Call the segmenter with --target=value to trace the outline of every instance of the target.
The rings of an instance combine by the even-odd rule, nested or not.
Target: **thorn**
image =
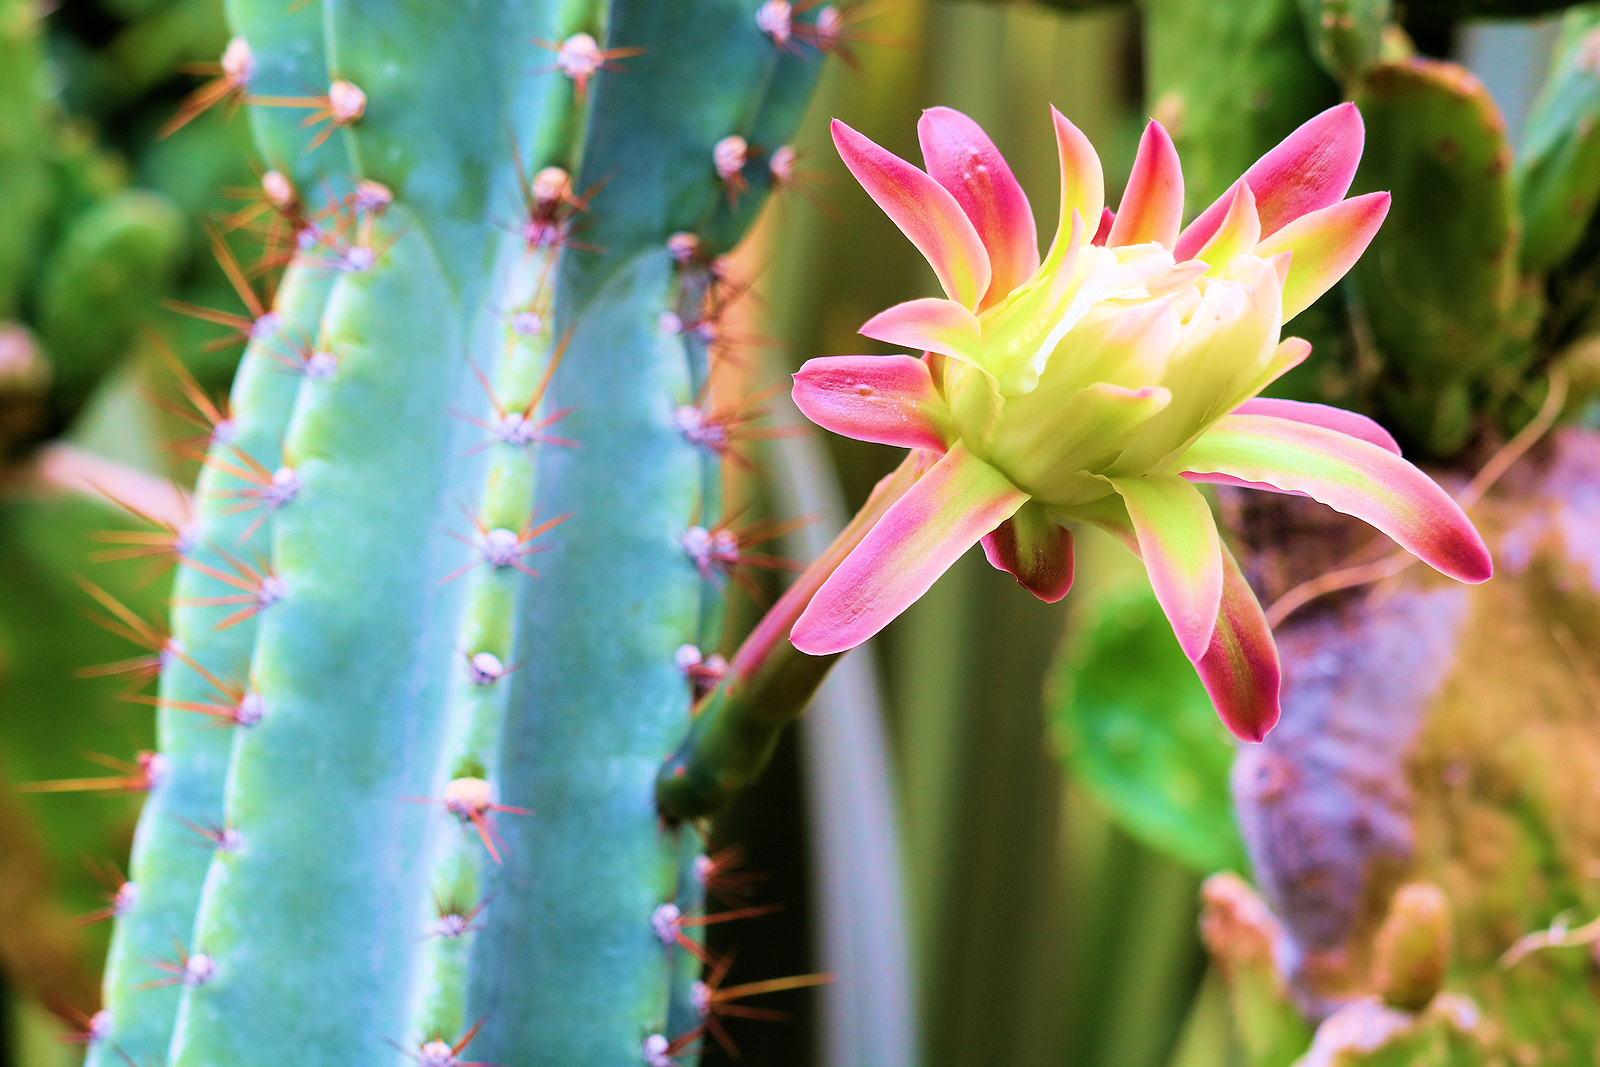
[[[326,95],[312,97],[250,96],[248,102],[257,106],[271,106],[310,109],[312,113],[301,122],[302,128],[311,128],[323,123],[328,123],[313,138],[306,151],[313,151],[326,141],[336,129],[354,124],[363,117],[367,104],[366,94],[351,82],[343,79],[333,79]]]
[[[114,862],[106,861],[103,867],[91,864],[90,869],[97,879],[108,884],[108,906],[81,916],[73,921],[74,926],[91,925],[105,920],[124,916],[137,904],[139,893],[138,885],[125,879]]]
[[[83,612],[86,618],[108,631],[148,650],[149,654],[109,664],[80,668],[75,672],[78,678],[91,678],[123,674],[130,675],[127,693],[132,693],[157,676],[175,656],[181,654],[181,644],[174,639],[161,620],[147,621],[122,604],[107,592],[81,576],[74,576],[77,584],[111,613],[114,619],[91,612]]]
[[[513,132],[511,136],[512,160],[525,220],[514,230],[522,237],[527,252],[566,247],[595,252],[602,251],[599,246],[573,241],[571,235],[575,216],[587,210],[589,202],[604,183],[597,183],[580,195],[574,193],[569,173],[559,166],[546,166],[529,178],[523,165],[521,152]],[[553,262],[547,262],[534,291],[541,292],[545,289]]]
[[[110,1011],[102,1009],[90,1015],[74,1005],[58,1002],[47,1005],[56,1016],[67,1018],[78,1028],[72,1032],[61,1035],[60,1040],[64,1043],[92,1046],[102,1041],[109,1035],[112,1025],[112,1017]]]
[[[853,69],[857,69],[859,61],[850,45],[855,44],[893,45],[900,42],[886,36],[851,28],[856,24],[873,17],[886,6],[883,1],[837,5],[828,2],[818,7],[819,0],[802,0],[793,7],[796,14],[817,8],[817,13],[813,22],[796,22],[793,26],[793,35],[826,54],[837,56]]]
[[[242,501],[222,509],[222,514],[233,515],[260,508],[261,512],[241,533],[235,541],[236,547],[248,540],[271,514],[292,502],[301,490],[300,479],[286,457],[282,466],[270,471],[246,452],[236,446],[229,446],[243,465],[230,463],[214,452],[206,460],[206,465],[249,483],[247,488],[215,490],[213,496]]]
[[[705,580],[714,582],[730,577],[755,599],[760,600],[760,589],[742,569],[750,567],[794,571],[800,568],[792,562],[769,554],[751,553],[747,549],[783,536],[812,521],[805,517],[781,523],[762,520],[736,530],[730,526],[737,516],[730,516],[709,530],[699,525],[690,528],[681,539],[682,547]]]
[[[478,534],[474,539],[447,530],[449,536],[475,549],[481,558],[469,562],[446,576],[440,584],[447,584],[474,568],[481,562],[496,570],[510,567],[530,577],[538,578],[538,573],[522,562],[525,557],[547,549],[553,546],[532,544],[536,538],[563,522],[571,516],[570,512],[536,525],[531,517],[519,532],[501,527],[490,528],[482,518],[468,514]]]
[[[717,176],[722,183],[731,208],[736,207],[739,197],[748,190],[749,185],[743,174],[743,169],[748,161],[751,148],[743,137],[731,134],[717,142],[713,149],[713,163]]]
[[[229,442],[236,432],[236,425],[230,413],[226,397],[213,398],[207,395],[194,377],[159,334],[147,327],[143,331],[146,340],[172,372],[189,406],[185,407],[159,395],[147,395],[147,399],[170,414],[197,427],[202,433],[173,442],[174,451],[186,458],[199,460],[212,445]]]
[[[700,1039],[701,1031],[697,1029],[670,1041],[662,1034],[651,1034],[642,1042],[641,1055],[645,1067],[677,1067],[676,1058],[685,1054],[694,1043]]]
[[[738,1017],[769,1021],[785,1021],[790,1017],[787,1012],[751,1007],[734,1003],[746,997],[815,986],[832,982],[832,974],[810,974],[750,983],[723,989],[721,985],[734,958],[732,953],[719,958],[704,981],[697,981],[691,988],[691,1001],[701,1020],[700,1032],[709,1032],[731,1058],[738,1059],[739,1055],[719,1020],[724,1017]]]
[[[108,795],[134,793],[148,793],[160,786],[168,772],[168,761],[165,756],[149,751],[141,751],[136,754],[136,763],[131,763],[95,753],[84,753],[84,758],[122,772],[116,776],[57,780],[22,783],[13,786],[14,791],[20,793],[103,792]]]
[[[769,914],[781,909],[777,904],[742,908],[708,915],[684,916],[676,904],[668,902],[657,906],[651,917],[652,929],[665,948],[671,948],[675,945],[685,949],[707,966],[713,965],[714,959],[706,947],[683,932],[685,927],[701,927]]]
[[[177,960],[146,960],[147,964],[168,972],[170,977],[140,984],[134,988],[141,990],[177,985],[194,988],[204,984],[214,976],[216,966],[211,956],[204,953],[188,953],[180,943],[174,940],[177,951]]]
[[[213,547],[213,551],[227,563],[233,573],[227,572],[196,559],[186,558],[181,562],[192,569],[240,590],[239,594],[205,597],[173,598],[174,606],[210,606],[243,605],[214,628],[222,631],[242,622],[274,604],[286,594],[286,588],[269,563],[260,558],[252,565]]]
[[[674,426],[689,444],[725,459],[730,459],[747,470],[756,470],[755,463],[734,448],[736,442],[774,439],[793,435],[797,430],[790,428],[754,429],[750,424],[768,416],[769,410],[762,403],[783,391],[782,385],[710,411],[693,404],[682,405],[675,409],[673,417]]]
[[[249,44],[241,37],[234,37],[228,43],[218,63],[195,64],[186,72],[217,75],[214,79],[190,93],[180,104],[175,115],[158,130],[157,139],[166,138],[215,105],[224,101],[229,102],[229,118],[244,98],[247,87],[257,68]]]
[[[487,375],[469,355],[467,359],[475,376],[488,398],[495,413],[494,421],[487,421],[460,411],[452,411],[455,415],[489,433],[490,439],[463,454],[469,456],[497,444],[507,444],[521,449],[536,443],[565,447],[577,447],[577,441],[547,434],[548,429],[572,412],[572,407],[562,408],[540,419],[535,419],[535,413],[542,402],[571,338],[570,330],[552,352],[541,377],[528,400],[520,409],[509,409],[497,394]]]
[[[778,194],[792,189],[825,216],[837,222],[842,218],[842,212],[820,195],[815,186],[828,182],[828,177],[821,172],[798,165],[802,155],[793,147],[786,145],[774,150],[768,158],[768,167],[773,190]]]
[[[203,839],[210,842],[217,852],[235,852],[242,845],[242,838],[238,830],[225,824],[210,823],[198,824],[177,815],[172,815],[174,819]]]
[[[454,900],[440,901],[436,895],[435,900],[437,918],[429,933],[423,938],[441,937],[453,939],[484,929],[484,925],[473,925],[473,921],[487,906],[491,898],[485,897],[469,909]]]
[[[533,815],[532,810],[493,803],[493,788],[485,779],[467,776],[453,779],[446,787],[445,795],[442,799],[410,797],[401,798],[409,802],[441,804],[462,823],[472,825],[496,864],[502,863],[498,846],[503,844],[495,830],[490,815],[495,812],[524,815]]]
[[[417,1051],[413,1052],[391,1041],[390,1045],[421,1067],[498,1067],[498,1065],[459,1060],[458,1056],[474,1038],[487,1019],[479,1019],[453,1046],[436,1034],[420,1044]]]
[[[767,872],[740,871],[744,858],[743,845],[731,845],[711,855],[699,855],[694,861],[694,875],[707,894],[729,904],[736,904],[753,893],[756,884],[767,879]]]
[[[325,380],[332,377],[338,366],[338,357],[330,351],[316,349],[311,342],[302,339],[294,341],[279,341],[285,350],[285,354],[269,353],[269,358],[292,372],[314,380]]]
[[[126,698],[131,701],[171,710],[183,711],[210,716],[231,724],[247,728],[257,725],[265,716],[266,706],[262,697],[251,688],[219,680],[196,661],[185,655],[180,654],[182,661],[204,679],[223,699],[219,701],[179,701],[168,698],[131,695]]]
[[[674,658],[677,667],[690,683],[692,691],[692,699],[697,702],[720,682],[728,671],[728,661],[719,653],[714,653],[707,658],[695,644],[687,643],[677,649]]]
[[[271,336],[281,326],[281,315],[268,309],[270,295],[265,292],[258,294],[249,277],[239,264],[221,231],[208,221],[205,226],[215,258],[223,270],[235,292],[250,314],[246,316],[206,308],[176,300],[163,301],[166,307],[181,314],[229,327],[232,331],[205,344],[204,351],[211,352]],[[170,366],[177,361],[165,350]],[[188,374],[186,368],[180,376],[180,380]]]
[[[559,71],[574,82],[577,98],[580,102],[586,99],[589,80],[600,70],[622,71],[627,69],[616,64],[615,60],[641,55],[647,50],[639,46],[602,50],[593,36],[587,33],[576,33],[558,43],[535,39],[533,43],[556,53],[555,66],[537,71],[545,74],[553,70]]]

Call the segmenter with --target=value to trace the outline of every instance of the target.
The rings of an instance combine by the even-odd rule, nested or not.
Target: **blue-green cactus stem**
[[[168,705],[158,712],[158,742],[167,770],[146,801],[133,845],[130,878],[139,888],[135,905],[118,918],[106,967],[104,997],[111,1023],[106,1039],[90,1047],[86,1067],[113,1067],[119,1049],[138,1063],[164,1062],[178,1001],[178,988],[140,988],[162,975],[147,962],[172,955],[174,942],[189,944],[209,854],[180,818],[198,826],[223,819],[223,782],[232,744],[231,732],[205,716],[170,705],[221,702],[227,699],[187,663],[174,660],[163,672],[159,697]],[[281,445],[300,381],[276,361],[287,338],[314,334],[334,278],[328,271],[292,266],[278,289],[274,309],[280,323],[248,344],[231,392],[231,420],[217,453],[238,464],[240,452],[272,470],[282,461]],[[177,581],[171,631],[189,659],[226,684],[248,685],[256,622],[251,618],[224,629],[217,628],[238,606],[195,604],[198,599],[236,594],[240,591],[191,566],[184,566]],[[225,574],[232,571],[228,556],[250,558],[252,549],[264,550],[270,536],[270,519],[241,547],[237,538],[259,517],[251,511],[233,513],[236,500],[220,494],[245,483],[210,465],[200,474],[193,524],[182,533],[188,560]]]
[[[227,20],[235,36],[230,48],[247,75],[239,89],[248,97],[296,97],[323,91],[328,79],[324,37],[324,4],[316,3],[285,5],[264,0],[226,0]],[[343,174],[349,170],[347,145],[337,137],[315,149],[310,148],[318,132],[302,123],[306,112],[297,108],[253,106],[246,109],[257,149],[266,166],[291,181],[308,197],[316,192],[316,184],[328,174]]]
[[[211,975],[185,989],[170,1059],[173,1065],[277,1063],[287,1047],[305,1064],[333,1064],[382,1055],[385,1041],[403,1039],[418,933],[411,927],[427,889],[416,863],[430,819],[450,818],[438,803],[427,803],[445,730],[440,706],[454,653],[456,587],[439,581],[461,555],[437,527],[437,517],[456,488],[449,483],[454,426],[446,401],[463,372],[460,331],[448,304],[446,279],[415,219],[395,204],[372,237],[383,251],[370,269],[341,273],[324,314],[320,347],[338,357],[332,375],[305,381],[285,445],[299,480],[298,494],[275,515],[272,546],[283,595],[260,614],[253,675],[265,709],[259,723],[238,732],[227,784],[226,815],[238,843],[213,857],[191,947],[214,961]]]
[[[537,515],[533,451],[540,447],[570,447],[557,426],[562,415],[541,402],[549,377],[561,359],[562,345],[554,333],[550,306],[552,279],[584,206],[583,192],[572,188],[571,171],[579,160],[587,101],[578,97],[570,80],[552,71],[534,76],[535,87],[514,94],[509,144],[517,190],[515,217],[498,221],[508,232],[500,241],[499,265],[486,303],[497,324],[498,352],[490,365],[473,368],[490,404],[481,416],[467,416],[479,438],[469,450],[487,454],[475,519],[483,529],[511,531],[529,537],[561,520]],[[527,814],[460,808],[451,820],[436,820],[430,854],[432,894],[423,920],[423,940],[406,1043],[413,1048],[431,1039],[453,1040],[471,1029],[465,1011],[468,959],[494,892],[494,871],[500,861],[497,822]],[[459,579],[466,585],[464,613],[450,689],[443,790],[481,790],[480,799],[492,803],[498,779],[500,738],[513,663],[515,605],[518,595],[540,596],[537,585],[524,589],[536,562],[532,552],[502,567],[470,567]],[[526,32],[554,40],[595,28],[595,0],[531,7]]]
[[[573,409],[562,426],[577,448],[542,450],[539,477],[543,506],[551,513],[572,512],[556,550],[541,559],[538,595],[525,598],[518,618],[518,651],[502,759],[502,799],[537,814],[501,823],[508,849],[501,884],[475,947],[468,1016],[490,1018],[472,1049],[489,1062],[565,1062],[621,1067],[641,1062],[641,1041],[665,1027],[671,967],[649,920],[659,904],[677,897],[675,841],[659,832],[650,785],[660,758],[688,717],[689,690],[673,659],[677,649],[697,636],[702,579],[681,542],[700,505],[702,455],[674,426],[673,411],[693,395],[681,332],[662,317],[679,312],[682,288],[667,239],[684,231],[700,237],[707,256],[727,248],[760,206],[753,191],[738,198],[738,223],[712,241],[702,233],[728,202],[712,153],[728,135],[747,136],[775,70],[816,60],[782,51],[754,23],[755,4],[738,0],[699,0],[668,6],[641,0],[612,3],[605,48],[648,48],[595,76],[580,189],[609,178],[592,200],[583,239],[605,250],[564,260],[555,293],[557,328],[572,337],[552,385],[552,404]]]
[[[500,359],[492,374],[483,371],[482,383],[493,395],[492,411],[478,423],[489,458],[477,521],[481,529],[511,531],[526,537],[547,524],[534,513],[533,447],[564,447],[557,429],[543,426],[559,416],[540,403],[544,383],[562,355],[551,328],[545,283],[559,256],[559,246],[549,246],[521,254],[521,235],[517,235],[518,261],[497,293],[507,307],[519,309],[507,314]],[[447,774],[451,780],[484,780],[492,790],[498,779],[500,738],[513,663],[513,625],[516,600],[535,561],[531,554],[509,566],[469,565],[460,579],[468,587],[448,707]],[[459,1036],[471,1021],[464,1017],[467,960],[490,893],[488,863],[497,863],[496,814],[492,812],[442,822],[434,843],[432,898],[417,982],[416,1007],[407,1040]],[[541,595],[536,585],[521,595]]]

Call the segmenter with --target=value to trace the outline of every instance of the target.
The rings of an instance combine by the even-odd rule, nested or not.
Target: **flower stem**
[[[684,739],[658,772],[655,794],[662,817],[671,824],[711,815],[764,768],[784,727],[800,715],[840,654],[817,657],[798,652],[788,639],[790,631],[818,589],[883,516],[939,457],[930,452],[912,449],[900,466],[877,484],[856,516],[769,610],[739,648],[723,681],[699,703]]]

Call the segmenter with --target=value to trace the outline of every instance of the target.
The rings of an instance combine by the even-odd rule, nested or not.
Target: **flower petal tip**
[[[986,558],[997,569],[1010,574],[1028,591],[1044,603],[1056,603],[1065,597],[1072,587],[1074,576],[1073,538],[1070,530],[1055,523],[1041,506],[1026,503],[1019,511],[984,537],[981,541]]]

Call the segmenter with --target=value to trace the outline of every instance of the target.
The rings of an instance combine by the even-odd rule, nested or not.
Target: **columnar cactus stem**
[[[415,873],[430,810],[401,798],[429,796],[437,763],[416,754],[441,751],[444,720],[438,712],[453,657],[452,588],[438,583],[447,542],[436,519],[451,494],[452,419],[441,399],[453,395],[459,364],[439,354],[461,350],[442,271],[414,217],[395,204],[384,217],[381,241],[393,241],[370,270],[342,274],[323,318],[322,345],[339,359],[331,377],[306,381],[285,446],[301,482],[300,494],[276,516],[272,542],[283,598],[262,611],[254,668],[266,715],[253,727],[238,730],[225,814],[240,843],[215,854],[191,948],[214,959],[215,974],[186,988],[170,1060],[174,1065],[263,1062],[287,1041],[304,1061],[335,1063],[403,1036],[416,936],[409,920],[422,912],[423,882]]]
[[[223,784],[232,745],[231,731],[176,705],[219,700],[211,685],[191,664],[230,684],[248,685],[256,625],[253,617],[223,630],[216,627],[238,607],[195,602],[240,591],[192,565],[200,564],[216,573],[231,574],[230,556],[264,550],[272,533],[270,518],[240,547],[238,537],[259,517],[250,511],[237,511],[223,492],[241,480],[214,466],[203,470],[197,490],[195,520],[184,536],[187,563],[177,579],[171,632],[189,662],[169,658],[161,678],[158,736],[165,772],[149,793],[135,838],[129,876],[139,888],[134,905],[119,917],[107,962],[105,997],[110,1029],[88,1051],[89,1067],[114,1064],[118,1048],[139,1063],[165,1058],[181,987],[141,988],[157,976],[148,961],[170,955],[174,941],[187,945],[210,856],[181,819],[197,825],[223,817]],[[334,278],[326,271],[297,266],[288,272],[276,297],[277,330],[263,332],[248,345],[232,390],[230,423],[217,428],[217,455],[235,459],[244,454],[271,469],[280,464],[282,438],[301,382],[275,361],[278,347],[291,337],[314,334]]]
[[[748,190],[733,205],[713,162],[716,143],[735,133],[759,144],[780,144],[788,131],[775,123],[765,141],[754,134],[778,87],[802,103],[818,58],[780,49],[755,25],[750,4],[700,0],[668,7],[643,0],[612,3],[606,49],[648,48],[590,84],[593,106],[579,187],[610,179],[594,198],[584,239],[605,251],[563,261],[555,294],[557,328],[572,337],[552,385],[552,404],[572,410],[561,431],[579,447],[541,451],[539,481],[546,511],[572,514],[557,549],[542,560],[538,595],[524,598],[518,622],[518,651],[502,766],[502,797],[538,815],[501,824],[508,845],[502,883],[475,948],[468,1016],[492,1019],[473,1046],[475,1057],[492,1062],[640,1063],[643,1039],[667,1035],[670,957],[649,920],[663,902],[680,900],[676,838],[660,833],[650,787],[659,760],[687,719],[690,691],[673,657],[702,633],[700,574],[682,546],[683,533],[704,514],[702,451],[677,431],[673,412],[693,400],[696,383],[681,328],[694,291],[672,254],[691,233],[705,256],[728,248],[760,205],[753,188],[766,180],[759,159],[746,165]]]

